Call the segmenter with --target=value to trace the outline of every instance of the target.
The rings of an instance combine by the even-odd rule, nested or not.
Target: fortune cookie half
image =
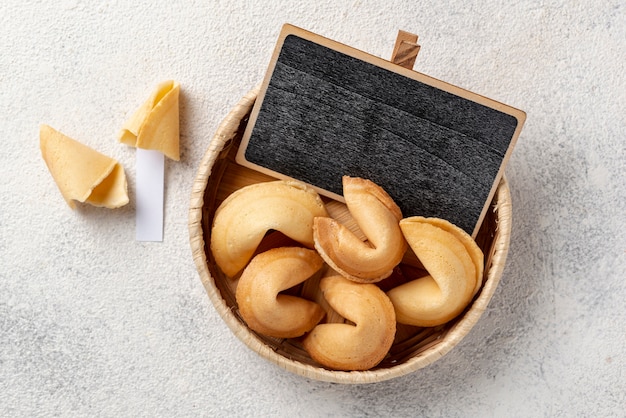
[[[64,199],[73,210],[76,206],[75,201],[108,208],[116,208],[126,205],[129,201],[126,177],[123,167],[115,160],[59,132],[47,125],[41,125],[40,130],[40,147],[43,158]]]
[[[166,156],[176,161],[180,160],[179,140],[179,98],[180,86],[177,82],[170,80],[159,84],[153,93],[123,126],[119,137],[119,141],[133,147],[160,151]]]

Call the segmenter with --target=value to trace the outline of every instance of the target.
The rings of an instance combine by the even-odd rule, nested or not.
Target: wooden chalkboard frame
[[[286,24],[282,29],[243,136],[236,160],[238,164],[281,179],[296,179],[308,183],[323,195],[341,201],[341,175],[365,177],[381,185],[401,207],[405,216],[420,215],[444,218],[458,225],[475,237],[491,201],[526,117],[523,111],[294,26]],[[332,136],[334,127],[341,137]],[[397,90],[390,93],[390,86]]]

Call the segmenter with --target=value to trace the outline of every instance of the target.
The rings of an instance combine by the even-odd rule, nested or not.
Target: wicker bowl
[[[235,335],[250,348],[269,361],[293,373],[316,380],[352,384],[378,382],[407,374],[433,363],[457,345],[476,323],[486,308],[498,284],[504,268],[509,246],[511,222],[511,199],[507,181],[502,177],[492,202],[492,208],[484,220],[476,240],[485,254],[485,267],[482,287],[464,313],[448,323],[437,327],[427,328],[410,327],[398,324],[396,339],[386,358],[372,370],[347,372],[330,370],[315,363],[308,355],[298,340],[269,338],[251,331],[240,317],[235,299],[233,281],[223,275],[216,265],[208,247],[214,212],[224,198],[235,190],[249,184],[274,179],[237,165],[234,158],[251,110],[259,90],[254,89],[241,99],[219,126],[201,162],[193,187],[190,204],[189,223],[190,243],[194,260],[201,280],[214,307]]]

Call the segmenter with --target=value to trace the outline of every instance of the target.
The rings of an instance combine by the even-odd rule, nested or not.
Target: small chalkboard
[[[310,184],[324,195],[341,200],[343,174],[366,178],[382,186],[401,208],[405,217],[416,215],[437,217],[449,220],[475,236],[497,186],[525,118],[524,112],[293,26],[285,24],[253,109],[237,155],[237,163],[279,178],[293,178]]]

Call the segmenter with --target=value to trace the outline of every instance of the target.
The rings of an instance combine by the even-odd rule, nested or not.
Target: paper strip
[[[136,153],[136,241],[163,241],[164,180],[164,155],[158,151],[137,148]]]

